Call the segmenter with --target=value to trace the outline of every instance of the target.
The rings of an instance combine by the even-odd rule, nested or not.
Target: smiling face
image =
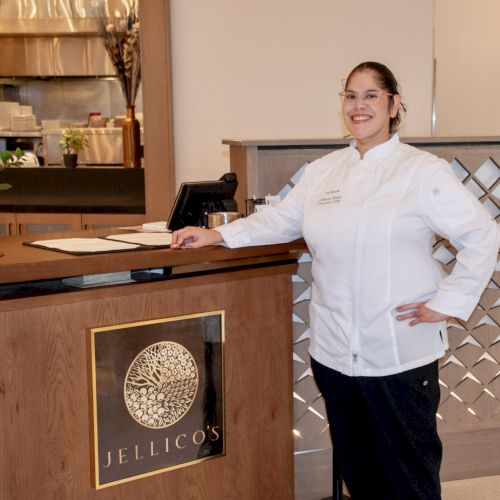
[[[388,95],[387,91],[381,87],[376,74],[373,70],[357,71],[351,75],[346,85],[345,92],[353,93],[360,97],[352,100],[344,99],[342,109],[345,123],[352,136],[356,139],[356,147],[362,156],[370,149],[388,140],[390,136],[390,118],[396,116],[400,103],[400,96],[396,94],[395,96]],[[361,98],[361,96],[378,96],[372,101]]]

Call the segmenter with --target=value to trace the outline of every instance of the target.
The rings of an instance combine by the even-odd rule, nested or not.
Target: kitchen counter
[[[0,137],[9,138],[15,137],[37,138],[41,138],[42,134],[41,129],[37,131],[18,131],[4,130],[0,130]]]
[[[74,130],[79,130],[85,133],[87,137],[88,146],[81,151],[78,156],[79,163],[89,165],[101,164],[114,165],[123,165],[123,132],[121,127],[95,127],[85,128],[73,127]],[[60,164],[62,153],[60,144],[65,128],[43,128],[44,160],[44,164],[49,165]],[[141,145],[143,142],[143,130],[141,127]]]
[[[12,168],[6,169],[0,173],[0,183],[8,183],[12,185],[11,189],[0,192],[0,212],[74,213],[137,214],[145,213],[144,169],[105,168],[107,167],[94,168],[79,167],[75,169],[38,167],[40,168]]]

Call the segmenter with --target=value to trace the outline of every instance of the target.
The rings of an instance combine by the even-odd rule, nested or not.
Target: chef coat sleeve
[[[217,227],[223,238],[225,244],[231,248],[246,246],[284,243],[292,241],[302,236],[302,222],[304,203],[307,190],[309,171],[313,164],[310,164],[306,169],[294,188],[286,195],[284,199],[274,206],[265,206],[262,211],[257,212],[245,218],[239,219],[229,224]]]
[[[421,196],[422,209],[427,222],[434,232],[449,240],[457,250],[456,263],[451,273],[438,284],[438,291],[426,305],[431,309],[447,315],[467,320],[475,308],[484,289],[488,283],[496,265],[500,239],[497,225],[494,219],[486,209],[467,189],[458,179],[448,163],[437,158],[429,165],[422,166],[426,169],[423,178]]]

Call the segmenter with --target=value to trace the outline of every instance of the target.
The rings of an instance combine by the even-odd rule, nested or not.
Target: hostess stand
[[[303,246],[299,243],[231,249],[219,246],[177,251],[167,247],[77,255],[25,245],[27,235],[2,238],[0,284],[0,351],[5,362],[0,368],[0,421],[9,423],[0,427],[0,448],[6,457],[0,488],[0,498],[52,498],[56,490],[59,498],[94,499],[164,497],[199,497],[201,487],[207,500],[226,498],[294,498],[292,367],[292,276],[297,271],[297,259]],[[198,381],[198,390],[189,392],[189,403],[169,426],[161,429],[137,420],[138,412],[129,409],[124,389],[137,368],[153,370],[159,343],[181,349]],[[67,277],[170,268],[173,273],[142,281],[129,282],[85,288],[72,287],[62,281]],[[124,230],[104,228],[95,230],[50,234],[46,238],[121,238],[133,233]],[[12,363],[23,360],[22,376],[12,376]],[[255,380],[273,380],[271,384],[256,387]],[[23,404],[23,394],[30,394],[29,405]],[[53,470],[64,463],[64,474]],[[181,357],[172,357],[172,363],[180,362]],[[254,473],[241,475],[241,470],[250,470]],[[259,404],[247,404],[250,397]]]

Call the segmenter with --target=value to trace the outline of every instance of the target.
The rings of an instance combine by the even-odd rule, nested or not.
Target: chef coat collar
[[[393,153],[399,144],[399,136],[395,131],[391,136],[389,140],[372,148],[365,153],[363,160],[375,160],[391,154]],[[350,142],[350,146],[354,154],[357,155],[357,159],[360,160],[361,159],[359,151],[356,148],[356,139],[354,139]]]

